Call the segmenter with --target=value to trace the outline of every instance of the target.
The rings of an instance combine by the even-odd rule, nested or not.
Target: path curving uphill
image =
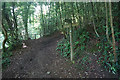
[[[18,54],[11,57],[11,63],[9,67],[5,70],[3,72],[2,77],[5,78],[74,78],[79,77],[79,73],[77,73],[76,69],[71,66],[69,62],[67,62],[67,59],[63,58],[56,52],[57,42],[63,38],[63,36],[57,33],[55,35],[42,38],[36,40],[32,40],[26,41],[25,42],[27,45],[26,49],[22,50],[24,51],[15,52],[14,54]]]
[[[102,69],[93,61],[94,62],[90,64],[92,65],[87,67],[91,67],[91,66],[95,67],[93,72],[91,68],[88,72],[84,71],[83,72],[75,68],[75,64],[71,64],[71,63],[68,59],[64,58],[59,54],[56,52],[57,42],[63,38],[63,37],[60,33],[56,33],[51,36],[44,37],[36,40],[31,40],[25,41],[26,47],[22,49],[15,51],[13,56],[11,58],[11,63],[8,67],[7,69],[3,70],[2,75],[3,78],[104,78],[115,78],[114,76],[109,74],[109,72],[103,71],[101,73],[100,69]],[[90,70],[90,74],[89,72]],[[89,57],[90,59],[90,56]]]

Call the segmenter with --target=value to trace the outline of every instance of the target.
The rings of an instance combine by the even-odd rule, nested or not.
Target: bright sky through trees
[[[35,6],[35,15],[39,14],[40,12],[40,6],[38,4],[36,8]],[[43,9],[43,14],[45,14],[45,16],[48,10],[48,6],[43,5],[42,7]]]

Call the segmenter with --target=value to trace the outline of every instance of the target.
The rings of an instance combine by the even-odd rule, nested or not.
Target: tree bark
[[[114,30],[113,25],[112,12],[111,4],[111,0],[108,1],[110,1],[109,4],[109,9],[110,13],[109,11],[110,18],[110,22],[112,35],[112,40],[113,44],[112,42],[113,50],[114,58],[114,62],[118,61],[117,60],[116,50],[115,45],[115,41]]]
[[[6,11],[6,3],[3,3],[2,9],[3,9],[2,13],[2,17],[6,20],[10,29],[10,34],[13,36],[14,33],[13,32],[14,30],[12,26],[12,20],[10,20],[10,18]]]
[[[80,13],[80,10],[78,4],[78,2],[76,2],[76,6],[78,14],[79,26],[81,23],[80,18],[80,14],[79,16]]]
[[[25,32],[27,40],[28,40],[28,35],[29,37],[28,32],[28,24],[27,26],[28,20],[28,16],[31,3],[29,3],[25,5],[25,17],[24,15],[23,19],[25,30]]]
[[[93,21],[94,30],[97,36],[99,37],[99,35],[96,29],[95,23],[94,20],[95,15],[94,14],[93,3],[91,2],[92,9],[92,13]]]
[[[50,17],[51,13],[51,4],[53,3],[48,4],[50,5],[49,8],[49,21],[51,19],[51,15]],[[50,31],[50,24],[49,26],[50,22],[48,22],[48,29],[50,33],[51,29]]]
[[[43,24],[45,23],[44,22],[43,15],[43,11],[42,4],[40,4],[41,10],[42,20],[42,24]],[[45,27],[43,27],[43,25],[42,26],[43,31],[43,35],[45,35]]]
[[[6,44],[8,38],[7,33],[7,29],[6,31],[5,27],[3,23],[3,20],[5,16],[4,17],[5,13],[5,3],[3,3],[2,10],[3,8],[2,12],[3,16],[2,17],[2,27],[1,25],[2,29],[2,30],[4,34],[4,39],[2,44],[3,50],[3,52],[6,52],[5,44]]]
[[[57,16],[58,12],[56,7],[55,9],[56,13],[56,26],[58,29],[58,23]],[[57,6],[57,5],[56,4],[56,6]]]
[[[60,20],[61,28],[63,28],[62,20],[62,16],[61,5],[62,4],[58,3],[59,8]]]
[[[13,1],[12,5],[13,7],[12,11],[13,9],[13,14],[14,24],[16,31],[15,29],[16,33],[15,32],[16,35],[16,40],[18,40],[18,30],[17,25],[17,21],[14,9],[15,9],[15,3]]]
[[[3,17],[2,20],[2,30],[4,34],[4,39],[2,44],[3,50],[3,52],[6,52],[5,44],[6,44],[8,38],[7,34],[7,30],[6,30],[4,25],[3,22]]]
[[[108,41],[112,46],[112,44],[109,38],[108,29],[108,14],[107,10],[108,12],[107,7],[107,3],[105,2],[106,14],[106,36]],[[105,1],[106,1],[107,0],[105,0]]]

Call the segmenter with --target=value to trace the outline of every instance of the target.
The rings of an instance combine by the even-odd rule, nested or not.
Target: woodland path
[[[95,69],[90,69],[90,70],[86,72],[86,71],[83,72],[75,68],[74,64],[71,63],[68,59],[64,58],[58,54],[57,55],[56,49],[57,45],[57,41],[61,40],[64,37],[61,35],[56,33],[55,35],[42,38],[35,40],[31,40],[25,41],[25,42],[27,46],[26,48],[14,51],[14,53],[12,57],[11,58],[11,63],[9,67],[7,69],[3,70],[3,78],[78,78],[82,77],[93,78],[100,78],[104,77],[106,78],[110,78],[114,77],[114,76],[103,70],[102,72],[100,71],[101,69],[95,62],[92,64],[90,65]],[[90,71],[91,73],[88,72]],[[94,67],[93,65],[94,63]],[[95,71],[92,71],[93,70]]]

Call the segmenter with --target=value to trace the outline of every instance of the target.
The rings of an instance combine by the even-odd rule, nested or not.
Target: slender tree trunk
[[[55,7],[56,15],[56,27],[58,27],[58,26],[57,22],[58,24],[57,15],[58,12],[56,8]],[[56,4],[56,6],[57,6],[57,5]]]
[[[76,2],[76,6],[78,14],[78,18],[79,26],[83,26],[81,25],[85,26],[80,22],[82,22],[80,14],[80,8],[78,7],[80,7],[78,2]]]
[[[94,14],[93,3],[91,2],[92,9],[92,13],[93,21],[94,30],[97,36],[99,37],[99,35],[96,29],[95,23],[94,20],[95,15]]]
[[[49,8],[49,21],[51,19],[50,14],[51,16],[51,3],[48,5],[50,5]],[[50,23],[51,22],[48,22],[48,29],[51,34],[50,30],[51,32]]]
[[[15,7],[15,3],[14,2],[12,3],[13,9],[13,14],[14,24],[16,31],[15,29],[16,33],[15,32],[16,35],[16,40],[18,40],[18,30],[17,25],[17,21],[14,9]]]
[[[25,27],[26,37],[27,41],[28,39],[28,27]],[[25,26],[27,26],[27,23],[25,23]]]
[[[4,25],[3,22],[3,17],[2,20],[2,30],[4,34],[4,39],[2,44],[3,50],[3,52],[6,52],[5,44],[6,44],[8,38],[7,34],[7,30],[6,30]]]
[[[78,2],[76,2],[76,6],[78,14],[79,25],[81,23],[80,20],[80,14],[79,16],[80,12],[78,5]]]
[[[67,18],[66,14],[67,15],[66,13],[67,7],[66,8],[66,3],[64,1],[64,3],[65,9],[64,7],[65,15],[65,21]],[[68,27],[65,32],[65,39],[67,39],[69,32]]]
[[[41,9],[42,20],[42,24],[43,24],[44,24],[43,13],[43,11],[42,4],[40,5]],[[45,34],[45,27],[42,25],[43,33],[44,36]]]
[[[118,10],[120,10],[120,1],[119,0],[118,6]],[[119,15],[118,21],[120,22],[120,11],[119,11],[118,15]],[[118,48],[119,51],[120,49],[120,40],[117,42],[119,43]],[[119,27],[120,29],[120,24],[118,26],[119,31],[118,29],[119,32],[120,32],[120,31]],[[119,37],[120,35],[120,34],[117,36]],[[120,70],[119,68],[119,72],[120,74]],[[119,62],[120,64],[120,61]]]
[[[31,3],[29,3],[25,5],[25,13],[24,20],[23,20],[25,28],[25,32],[27,40],[28,40],[29,35],[28,34],[28,27],[27,22],[28,24],[28,19],[29,11]]]
[[[105,2],[106,14],[106,36],[108,41],[112,46],[112,44],[109,38],[108,29],[108,12],[107,7],[107,3]],[[105,0],[105,1],[106,1],[107,0]]]
[[[2,17],[6,20],[10,29],[10,35],[12,35],[12,38],[14,33],[13,32],[14,30],[12,26],[12,21],[6,11],[6,3],[3,3],[2,9],[3,9],[2,13]]]
[[[66,3],[64,1],[64,6],[65,16],[65,20],[66,18]]]
[[[85,20],[84,14],[85,16],[84,4],[84,2],[82,8],[83,6],[82,16],[83,14],[82,22],[82,24],[81,28],[82,28],[86,25],[83,24],[85,23],[84,20],[85,22],[84,18]]]
[[[61,26],[63,29],[62,19],[62,12],[61,8],[62,10],[60,3],[58,3],[59,7],[59,11],[60,17],[60,23],[62,26]]]
[[[5,27],[3,23],[3,19],[5,19],[6,20],[11,31],[10,32],[11,35],[13,35],[12,31],[13,31],[12,25],[12,21],[10,20],[9,16],[6,12],[6,4],[4,2],[2,8],[3,9],[2,12],[2,30],[4,34],[4,38],[5,36],[3,43],[2,42],[3,52],[7,51],[6,50],[5,45],[7,41],[8,38],[7,33],[7,29],[6,31]]]
[[[112,0],[108,0],[110,1],[109,4],[109,9],[110,13],[109,11],[110,17],[110,22],[112,35],[112,39],[113,43],[111,44],[113,44],[113,48],[114,58],[114,62],[118,61],[117,60],[116,50],[115,45],[115,39],[114,32],[113,23],[112,14],[111,1]]]

